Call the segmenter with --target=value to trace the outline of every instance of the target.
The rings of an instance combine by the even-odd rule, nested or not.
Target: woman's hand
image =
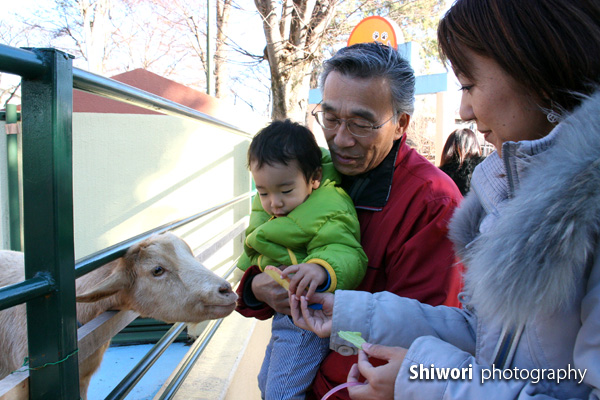
[[[365,385],[361,385],[349,387],[348,390],[350,397],[355,400],[388,400],[394,398],[394,392],[395,382],[401,366],[407,352],[406,348],[375,345],[365,343],[362,350],[359,350],[358,359],[358,363],[353,365],[349,373],[347,382],[358,382],[361,375],[366,379]],[[375,367],[368,361],[368,356],[389,361],[384,365]]]
[[[299,298],[295,295],[290,295],[290,300],[291,314],[294,322],[298,327],[312,331],[320,337],[325,338],[331,335],[333,309],[334,301],[334,293],[315,293],[311,299],[311,304],[321,304],[323,308],[317,310],[308,307],[309,305],[305,295]]]

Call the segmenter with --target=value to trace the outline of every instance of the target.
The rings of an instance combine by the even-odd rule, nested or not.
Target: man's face
[[[380,125],[394,114],[389,86],[384,78],[359,78],[347,76],[335,71],[329,74],[324,85],[321,109],[341,119],[356,118],[367,120],[376,125]],[[336,130],[324,130],[324,134],[327,141],[334,165],[341,174],[353,176],[361,174],[371,170],[379,165],[389,153],[395,140],[400,138],[408,126],[410,118],[407,114],[402,114],[391,120],[378,129],[374,129],[368,137],[355,137],[348,131],[345,123],[341,123]]]

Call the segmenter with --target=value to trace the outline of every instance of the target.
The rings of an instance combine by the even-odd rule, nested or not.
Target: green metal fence
[[[129,246],[156,233],[174,229],[212,212],[240,201],[248,201],[253,193],[248,193],[190,217],[164,225],[88,257],[76,264],[74,253],[72,151],[72,132],[73,88],[79,89],[167,114],[212,123],[229,132],[250,137],[247,132],[197,111],[124,84],[72,67],[72,56],[54,49],[19,49],[0,45],[0,71],[22,76],[22,120],[23,218],[23,238],[25,258],[25,281],[0,289],[0,310],[26,302],[28,326],[37,328],[28,331],[30,376],[29,387],[30,399],[79,399],[77,344],[77,328],[75,298],[75,279],[123,255]]]

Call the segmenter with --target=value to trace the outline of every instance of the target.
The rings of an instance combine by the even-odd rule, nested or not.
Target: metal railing
[[[192,109],[116,81],[73,68],[71,56],[54,49],[18,49],[0,44],[0,71],[22,76],[22,121],[23,219],[23,238],[25,258],[25,281],[0,289],[0,310],[26,302],[28,326],[37,328],[28,330],[30,376],[29,381],[30,399],[79,399],[78,365],[77,356],[77,329],[75,299],[75,279],[120,256],[133,244],[155,233],[170,230],[234,203],[250,199],[252,192],[247,193],[218,206],[190,217],[161,226],[85,258],[76,263],[74,255],[72,130],[73,88],[79,89],[166,114],[215,124],[230,132],[250,138],[250,134],[234,126]]]

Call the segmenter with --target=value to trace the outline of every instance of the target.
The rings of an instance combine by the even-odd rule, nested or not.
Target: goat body
[[[187,243],[172,233],[153,236],[129,248],[124,256],[76,280],[78,321],[85,324],[107,310],[133,310],[144,316],[168,322],[187,322],[194,323],[227,316],[235,309],[237,297],[229,283],[206,268],[195,259]],[[0,379],[19,368],[27,354],[27,340],[25,304],[0,311]],[[0,287],[24,281],[24,253],[0,250]],[[85,400],[91,376],[99,367],[104,353],[108,346],[109,341],[80,365],[80,396]]]

